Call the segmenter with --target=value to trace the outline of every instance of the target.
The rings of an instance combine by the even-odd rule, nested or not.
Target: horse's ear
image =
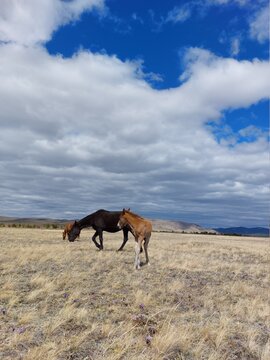
[[[128,208],[127,211],[130,211],[130,208]]]
[[[123,208],[122,213],[124,215],[126,210],[124,209],[126,208]]]

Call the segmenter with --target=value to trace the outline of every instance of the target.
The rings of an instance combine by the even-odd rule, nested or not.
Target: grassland
[[[91,230],[83,230],[79,242],[69,243],[61,239],[61,230],[24,229],[2,228],[0,232],[1,251],[0,256],[1,285],[0,300],[0,359],[54,360],[75,359],[111,360],[124,359],[128,360],[217,359],[270,359],[269,253],[269,239],[224,237],[218,236],[153,233],[149,246],[150,266],[143,266],[140,271],[134,271],[134,241],[131,236],[123,253],[115,252],[122,240],[122,233],[112,234],[104,233],[105,250],[99,253],[89,239]]]

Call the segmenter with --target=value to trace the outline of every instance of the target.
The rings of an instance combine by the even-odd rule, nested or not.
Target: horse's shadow
[[[140,267],[144,267],[145,266],[150,264],[145,262],[144,262],[140,262]]]
[[[119,250],[114,248],[103,248],[102,250],[95,247],[95,249],[94,247],[95,252],[100,253],[106,252],[107,254],[107,252],[119,254],[121,255],[122,254],[132,253],[133,252],[132,249]]]

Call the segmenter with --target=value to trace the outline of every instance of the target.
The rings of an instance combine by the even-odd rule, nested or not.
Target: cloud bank
[[[263,225],[267,219],[268,173],[268,148],[267,135],[253,128],[239,130],[239,137],[254,131],[257,135],[249,141],[237,142],[232,146],[215,138],[213,124],[217,123],[225,110],[246,107],[264,100],[269,96],[269,86],[270,70],[268,61],[243,61],[219,57],[204,49],[191,48],[186,51],[184,59],[185,67],[179,87],[160,91],[152,88],[143,78],[142,64],[130,61],[121,61],[116,57],[82,50],[70,58],[50,55],[43,46],[25,46],[20,39],[19,28],[0,47],[0,90],[1,130],[0,134],[1,212],[6,215],[63,217],[78,218],[99,208],[118,209],[129,207],[144,214],[156,217],[173,217],[212,226],[241,224],[248,225]],[[96,1],[74,1],[62,4],[80,12],[86,6],[103,5]],[[57,24],[63,24],[64,18],[42,31],[42,35],[35,36],[35,43],[47,38]]]
[[[51,39],[52,34],[57,28],[70,22],[78,20],[80,16],[83,12],[92,10],[94,8],[103,9],[103,0],[73,0],[69,1],[53,0],[29,0],[25,1],[11,0],[1,0],[0,25],[0,41],[9,42],[14,42],[26,45],[32,45],[38,43],[43,43]]]

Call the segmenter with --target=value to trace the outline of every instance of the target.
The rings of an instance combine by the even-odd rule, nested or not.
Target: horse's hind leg
[[[123,242],[119,249],[118,250],[118,251],[122,251],[125,245],[128,240],[128,229],[124,228],[123,231],[124,239],[123,237]]]
[[[143,239],[139,238],[140,239],[136,240],[135,249],[135,269],[140,269],[140,250],[142,246],[142,243]]]
[[[143,244],[146,258],[146,264],[151,264],[149,263],[148,250],[148,246],[151,235],[152,234],[148,235],[145,239],[144,246]]]
[[[102,230],[98,230],[99,237],[100,241],[100,250],[103,250],[103,234]]]
[[[97,243],[96,238],[98,235],[98,231],[96,231],[92,238],[92,240],[97,248],[101,249],[101,246]]]

